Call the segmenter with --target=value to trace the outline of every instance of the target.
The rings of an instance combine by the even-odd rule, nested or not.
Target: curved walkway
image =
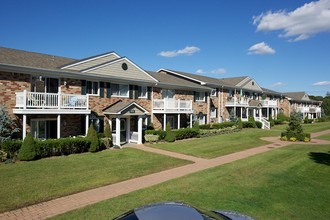
[[[272,143],[258,147],[249,149],[212,159],[204,159],[158,149],[147,147],[143,145],[136,145],[131,147],[146,151],[165,155],[195,162],[195,163],[167,170],[160,172],[125,181],[89,190],[63,197],[33,205],[7,212],[0,213],[0,219],[45,219],[51,217],[76,209],[125,194],[141,189],[156,185],[172,179],[178,178],[189,174],[228,163],[278,148],[293,144],[293,142],[282,142],[276,137],[268,137],[262,139],[272,142]],[[314,139],[312,141],[306,144],[330,144],[330,141]],[[312,135],[313,138],[323,135],[330,134],[330,130],[314,133]],[[294,144],[298,144],[300,142],[294,142]]]

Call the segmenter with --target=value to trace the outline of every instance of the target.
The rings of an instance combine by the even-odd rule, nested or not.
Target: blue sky
[[[305,91],[311,95],[325,95],[330,88],[330,0],[297,0],[293,1],[283,0],[179,0],[128,0],[124,1],[74,0],[1,0],[0,15],[0,46],[80,59],[110,51],[115,51],[122,56],[126,56],[144,69],[154,71],[164,68],[220,78],[246,76],[253,78],[263,87],[282,92],[291,91]]]

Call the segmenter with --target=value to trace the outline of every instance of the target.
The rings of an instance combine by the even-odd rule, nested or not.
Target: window
[[[216,89],[212,89],[211,94],[211,96],[216,96],[217,94],[217,90]]]
[[[56,119],[47,119],[49,120],[43,119],[31,119],[31,134],[34,138],[44,140],[44,139],[53,138],[57,138],[57,124]]]
[[[163,88],[161,92],[162,94],[162,98],[164,99],[167,98],[165,99],[170,99],[174,98],[174,91],[172,90],[164,89]]]
[[[138,89],[138,97],[141,98],[147,98],[147,87],[145,86],[139,86]]]
[[[86,90],[87,94],[93,94],[98,95],[98,91],[99,83],[95,81],[86,81]]]
[[[202,112],[198,112],[200,113],[197,115],[197,120],[200,126],[201,125],[205,124],[205,116]]]
[[[212,107],[211,110],[210,118],[211,117],[212,118],[216,118],[217,116],[217,108]]]
[[[196,95],[195,100],[198,102],[204,102],[205,100],[205,93],[203,92],[196,92]]]
[[[111,84],[111,90],[112,96],[125,97],[129,97],[129,85],[117,84]]]
[[[90,116],[89,123],[89,125],[93,124],[93,126],[96,132],[101,133],[104,131],[104,126],[103,117],[100,117],[98,116],[94,113],[93,112]]]

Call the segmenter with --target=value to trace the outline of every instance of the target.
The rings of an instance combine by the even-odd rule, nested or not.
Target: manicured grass
[[[96,153],[86,153],[60,157],[56,157],[29,162],[18,162],[14,164],[0,164],[0,212],[47,200],[100,186],[114,183],[179,166],[190,163],[190,162],[169,157],[128,148],[120,150],[108,150]]]
[[[330,136],[328,133],[327,135],[323,135],[316,138],[318,139],[325,140],[329,140],[330,142]]]
[[[182,201],[208,210],[221,209],[235,210],[252,216],[258,219],[288,219],[292,220],[299,219],[330,219],[330,155],[329,151],[330,145],[325,146],[305,145],[292,145],[255,156],[197,173],[161,184],[147,189],[141,190],[64,214],[55,219],[110,219],[132,208],[149,203],[163,201]]]
[[[279,136],[280,132],[276,130],[270,130],[270,131],[258,129],[243,129],[242,131],[230,134],[214,136],[210,137],[193,139],[173,142],[174,143],[162,143],[147,145],[149,146],[166,150],[170,151],[174,151],[179,153],[186,154],[198,157],[207,158],[213,158],[232,153],[251,148],[263,145],[269,143],[260,139],[260,137],[276,135]]]
[[[221,135],[204,138],[188,139],[189,140],[178,141],[171,143],[167,143],[149,144],[148,146],[190,155],[198,157],[207,158],[213,158],[221,156],[240,151],[251,148],[260,146],[269,143],[260,139],[261,137],[274,136],[280,137],[281,132],[285,131],[288,125],[284,124],[285,125],[278,125],[274,127],[270,130],[254,129],[244,129],[239,132],[225,135]],[[330,122],[323,122],[325,123],[302,124],[305,132],[315,132],[330,129]]]

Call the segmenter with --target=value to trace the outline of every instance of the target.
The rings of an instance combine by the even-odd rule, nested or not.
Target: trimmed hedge
[[[1,149],[8,154],[9,154],[9,158],[11,158],[15,157],[18,152],[20,149],[22,145],[22,141],[18,140],[8,140],[10,141],[3,142],[1,145]]]
[[[221,129],[216,129],[200,130],[199,134],[200,132],[200,137],[208,137],[217,135],[228,134],[240,131],[242,130],[240,129],[235,126],[231,126],[233,127],[229,127]]]
[[[190,138],[199,137],[199,131],[195,130],[197,129],[191,128],[184,128],[182,129],[175,130],[171,131],[174,132],[175,138],[177,140],[187,139]]]
[[[164,140],[166,135],[166,131],[160,130],[146,130],[145,133],[146,135],[150,134],[151,135],[157,135],[159,136],[159,140]]]
[[[257,127],[257,128],[261,129],[262,127],[262,122],[258,121],[255,121],[255,123]]]
[[[50,157],[53,156],[57,156],[73,154],[88,152],[89,149],[91,144],[91,141],[86,138],[79,137],[77,138],[71,138],[53,139],[49,139],[42,141],[38,141],[36,145],[37,156],[40,158]]]

